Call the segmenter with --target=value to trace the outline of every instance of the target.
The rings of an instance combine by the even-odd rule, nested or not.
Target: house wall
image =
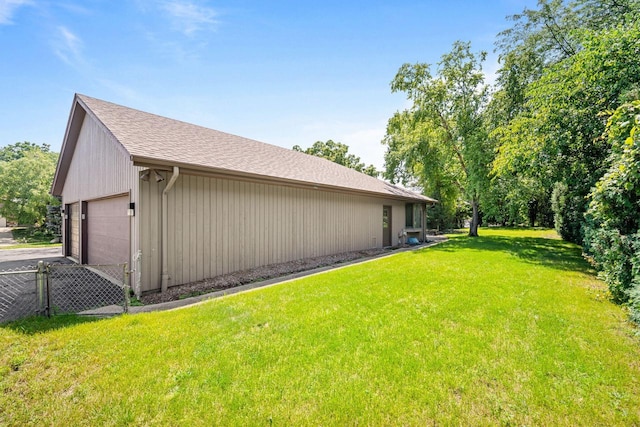
[[[120,195],[128,194],[131,202],[135,202],[138,191],[138,167],[134,167],[126,151],[100,123],[87,113],[84,119],[62,191],[63,205]],[[130,254],[129,261],[130,269],[135,269],[135,263],[130,262],[135,258],[138,245],[137,231],[139,223],[136,216],[130,219]],[[133,287],[136,275],[132,273],[131,278]]]
[[[259,266],[318,256],[382,246],[382,205],[392,205],[392,242],[398,244],[398,232],[404,228],[404,202],[378,198],[250,182],[181,174],[168,194],[169,286],[173,286]],[[170,177],[169,173],[164,182],[141,182],[141,210],[142,291],[159,290],[161,281],[161,193]]]

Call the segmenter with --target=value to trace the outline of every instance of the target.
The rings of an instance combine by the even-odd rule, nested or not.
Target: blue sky
[[[384,147],[380,144],[389,116],[407,106],[403,94],[391,94],[389,83],[404,62],[437,62],[456,40],[471,41],[474,50],[485,50],[490,53],[485,69],[490,79],[497,67],[496,54],[491,54],[496,33],[510,26],[505,17],[536,6],[536,0],[362,1],[306,1],[90,0],[78,1],[0,0],[0,147],[23,140],[50,144],[55,152],[60,149],[74,92],[289,148],[296,144],[306,147],[316,141],[331,139],[347,144],[362,160],[382,168]]]

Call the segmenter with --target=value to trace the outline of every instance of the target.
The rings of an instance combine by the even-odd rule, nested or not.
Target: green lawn
[[[12,234],[13,238],[17,243],[12,245],[0,246],[0,250],[12,249],[35,248],[61,246],[61,243],[49,243],[54,237],[41,231],[42,230],[26,227],[18,227],[12,229]]]
[[[174,311],[86,322],[73,317],[17,323],[0,329],[0,425],[46,424],[51,425],[462,425],[640,425],[640,338],[622,308],[608,302],[605,289],[582,259],[579,248],[554,238],[550,231],[482,230],[478,240],[460,236],[433,248],[397,254],[379,260]]]

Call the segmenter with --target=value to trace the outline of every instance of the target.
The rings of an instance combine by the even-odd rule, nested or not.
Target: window
[[[420,204],[407,203],[405,206],[405,227],[409,228],[420,229],[422,228],[422,209]]]

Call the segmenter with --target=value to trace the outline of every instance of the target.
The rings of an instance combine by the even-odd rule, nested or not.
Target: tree
[[[613,110],[626,100],[637,95],[640,82],[640,64],[637,60],[637,53],[640,48],[640,23],[628,27],[607,29],[598,32],[584,31],[580,34],[581,49],[571,56],[545,68],[544,75],[528,85],[525,91],[525,102],[521,111],[505,125],[498,126],[491,135],[500,141],[499,153],[494,164],[494,170],[497,175],[507,177],[515,175],[525,177],[555,196],[553,205],[557,229],[564,239],[580,243],[582,238],[583,214],[586,210],[586,196],[607,168],[608,143],[601,136],[605,128],[605,121],[598,113],[608,110]]]
[[[415,179],[428,193],[438,189],[451,196],[450,203],[459,197],[466,199],[473,210],[469,236],[476,236],[479,223],[480,203],[483,190],[487,188],[489,167],[493,157],[493,150],[488,137],[483,116],[488,98],[488,89],[484,82],[481,64],[485,60],[486,53],[473,54],[469,43],[455,42],[451,52],[444,55],[438,65],[435,76],[431,74],[431,65],[423,63],[402,65],[391,84],[392,92],[405,92],[413,107],[395,114],[389,121],[384,142],[388,147],[385,157],[387,178],[393,181],[399,180],[405,183]]]
[[[540,211],[534,213],[546,217],[546,210],[553,195],[557,229],[565,239],[581,242],[582,213],[586,210],[585,196],[604,170],[607,147],[600,139],[605,123],[596,116],[605,109],[614,109],[623,101],[624,93],[633,86],[633,64],[638,53],[632,42],[634,37],[618,36],[637,26],[640,15],[640,0],[539,0],[537,9],[526,9],[520,14],[512,16],[513,27],[499,34],[497,44],[502,66],[498,73],[498,90],[494,93],[490,107],[491,135],[500,147],[500,153],[494,167],[495,180],[499,180],[502,189],[519,196],[507,201],[506,208],[515,212],[517,206],[530,205]]]
[[[0,213],[8,219],[22,224],[35,225],[43,225],[46,216],[48,204],[54,204],[58,203],[49,193],[57,162],[57,154],[48,151],[48,146],[41,147],[28,143],[18,143],[11,146],[5,147],[1,152],[8,153],[11,160],[0,162],[0,199],[3,205],[0,209]]]
[[[39,150],[44,153],[50,153],[50,146],[47,144],[43,144],[39,145],[27,141],[23,141],[0,148],[0,162],[6,162],[19,159],[23,157],[29,151],[34,149]]]
[[[319,141],[315,142],[312,146],[306,149],[302,149],[299,145],[294,145],[293,150],[323,158],[374,177],[378,177],[379,173],[373,165],[366,166],[359,158],[353,154],[348,153],[349,147],[342,143],[329,140],[325,142]]]
[[[608,121],[607,130],[607,138],[611,145],[611,154],[608,160],[609,167],[607,171],[599,180],[589,195],[589,203],[586,215],[585,240],[584,245],[586,253],[592,257],[608,285],[614,300],[621,303],[634,300],[636,321],[640,321],[640,217],[638,213],[640,209],[640,101],[634,101],[618,108]]]

